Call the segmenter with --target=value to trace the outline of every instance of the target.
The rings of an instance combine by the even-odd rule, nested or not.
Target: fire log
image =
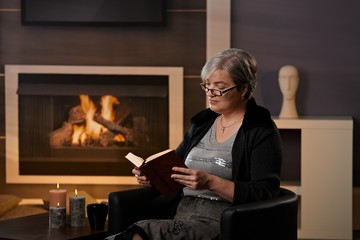
[[[125,135],[125,136],[129,134],[129,128],[124,127],[114,122],[107,120],[100,115],[101,114],[96,113],[93,120],[100,124],[109,130],[116,133],[120,133]]]
[[[138,146],[148,144],[149,139],[147,134],[148,132],[148,127],[146,121],[146,119],[142,117],[134,117],[132,120],[133,124],[133,128],[128,128],[123,126],[118,123],[112,122],[103,118],[100,114],[95,114],[94,118],[94,122],[95,121],[105,127],[109,130],[116,133],[120,133],[124,135],[127,142],[128,141],[129,141]]]
[[[69,111],[69,117],[68,121],[73,124],[77,124],[83,122],[84,122],[86,117],[84,112],[83,111],[81,106],[79,105],[78,105],[74,107]]]
[[[50,140],[50,145],[53,147],[59,147],[63,146],[66,142],[70,142],[71,141],[72,131],[72,124],[68,122],[64,122],[62,127],[54,131],[49,134]]]

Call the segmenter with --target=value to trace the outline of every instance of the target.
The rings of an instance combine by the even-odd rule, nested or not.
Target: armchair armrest
[[[221,216],[220,231],[220,240],[237,239],[249,239],[247,240],[258,239],[297,240],[297,226],[298,198],[296,194],[286,189],[281,188],[279,196],[275,199],[251,203],[234,206],[225,209]]]
[[[148,187],[141,188],[109,193],[108,200],[109,207],[108,224],[109,234],[115,234],[121,232],[133,223],[139,220],[153,218],[172,218],[175,214],[177,205],[179,201],[179,197],[177,194],[167,197],[160,195],[155,189]]]

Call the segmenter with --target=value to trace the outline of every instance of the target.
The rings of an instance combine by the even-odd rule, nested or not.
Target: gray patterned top
[[[227,140],[223,142],[217,142],[216,137],[216,120],[212,126],[200,142],[191,150],[186,159],[185,163],[189,168],[194,169],[205,171],[223,178],[231,180],[232,175],[232,161],[231,152],[235,137],[236,133],[231,137]],[[204,198],[213,200],[222,201],[227,201],[209,190],[193,190],[187,187],[186,186],[183,190],[185,196],[192,196]]]

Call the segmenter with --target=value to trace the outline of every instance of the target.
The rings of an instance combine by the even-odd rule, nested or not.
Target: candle
[[[75,196],[71,196],[70,199],[70,225],[73,226],[84,226],[85,224],[85,196],[78,196],[77,189],[75,189]]]
[[[50,197],[50,201],[49,206],[52,207],[57,207],[58,202],[59,203],[59,207],[66,207],[66,195],[67,191],[64,189],[60,189],[59,187],[59,183],[57,183],[57,189],[53,189],[49,191]]]
[[[57,202],[57,206],[49,208],[49,224],[50,228],[58,228],[65,227],[66,223],[66,207],[61,207],[59,202],[58,204]]]

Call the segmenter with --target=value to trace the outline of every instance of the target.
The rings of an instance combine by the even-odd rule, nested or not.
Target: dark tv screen
[[[21,8],[22,24],[25,25],[165,25],[165,12],[166,14],[165,0],[21,0]]]

